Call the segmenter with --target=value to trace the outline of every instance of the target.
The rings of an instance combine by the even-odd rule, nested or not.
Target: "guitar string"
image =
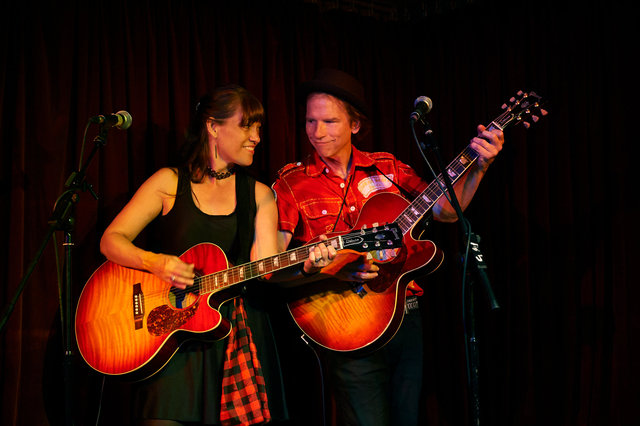
[[[305,246],[292,250],[267,258],[251,262],[205,275],[196,275],[193,285],[184,289],[176,288],[169,288],[165,287],[160,289],[145,292],[144,297],[146,301],[154,302],[163,301],[167,298],[170,292],[178,299],[183,298],[189,294],[192,293],[198,296],[205,294],[211,294],[231,287],[236,284],[246,281],[304,262],[308,253],[309,246]],[[218,285],[214,284],[216,275],[223,278]],[[327,239],[329,243],[340,239],[340,236]],[[261,263],[264,268],[264,272],[260,271]]]
[[[442,189],[438,184],[442,178],[439,174],[438,179],[434,179],[420,195],[398,216],[397,221],[401,228],[403,233],[406,233],[415,221],[409,216],[415,216],[420,217],[433,206],[444,193]],[[468,145],[459,156],[447,166],[446,170],[454,173],[456,181],[469,166],[478,158],[479,154]],[[514,113],[514,108],[520,106],[520,100],[509,107],[488,125],[498,127],[502,130],[514,120],[521,116],[524,111],[518,113]],[[462,163],[462,158],[468,161],[468,166]]]
[[[200,275],[196,274],[193,285],[183,289],[175,287],[165,287],[155,290],[147,291],[144,296],[145,300],[153,302],[163,301],[168,297],[169,293],[173,294],[177,299],[183,298],[192,293],[198,296],[205,294],[211,294],[231,287],[234,285],[305,261],[306,257],[301,259],[301,255],[305,253],[305,248],[303,247],[268,258],[229,268],[222,271],[218,271],[205,275]],[[225,276],[226,279],[221,280],[217,286],[212,283],[216,276]],[[259,271],[259,263],[268,264],[265,268],[265,273]],[[291,254],[295,254],[294,261],[290,262]],[[278,267],[272,266],[276,264],[285,265]],[[278,261],[273,260],[278,257]]]
[[[170,287],[168,292],[166,287],[156,290],[145,292],[144,299],[151,302],[163,301],[167,299],[168,293],[172,293],[175,298],[181,299],[191,293],[197,296],[213,293],[224,290],[242,282],[246,281],[304,262],[307,258],[308,250],[313,246],[303,246],[271,257],[262,259],[205,275],[197,275],[194,280],[194,284],[184,289]],[[349,233],[341,236],[331,237],[324,244],[335,242],[334,246],[339,247],[338,241],[342,238],[348,237]],[[360,230],[353,233],[359,235],[379,232],[376,228]],[[219,284],[215,284],[215,276],[223,278]]]

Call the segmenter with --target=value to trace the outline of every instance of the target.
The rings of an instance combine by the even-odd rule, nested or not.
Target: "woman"
[[[220,247],[231,263],[236,265],[277,254],[277,208],[271,188],[245,175],[242,167],[251,165],[256,147],[260,141],[260,129],[264,116],[263,107],[255,97],[239,86],[225,86],[202,98],[196,108],[196,113],[188,133],[180,167],[160,169],[145,182],[105,231],[101,241],[101,250],[108,259],[124,266],[146,270],[176,287],[183,289],[194,284],[194,265],[183,262],[178,256],[198,243],[211,242]],[[232,321],[233,328],[229,338],[211,343],[192,341],[186,342],[161,371],[136,386],[134,413],[140,425],[213,424],[254,424],[286,418],[281,376],[268,316],[257,308],[249,296],[242,296],[224,304],[220,312]],[[253,412],[246,407],[224,408],[233,405],[221,391],[233,363],[233,346],[242,338],[233,339],[239,333],[246,333],[255,344],[251,353],[251,384],[256,390],[257,407]],[[137,246],[132,241],[149,224],[152,241],[149,251]],[[314,269],[310,259],[305,262],[306,269]],[[246,327],[237,326],[246,318]],[[234,417],[245,419],[233,422]]]

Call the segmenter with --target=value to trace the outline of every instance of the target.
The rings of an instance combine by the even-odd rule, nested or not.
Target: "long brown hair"
[[[202,181],[206,169],[209,165],[210,155],[207,126],[207,121],[212,118],[216,122],[220,123],[234,115],[239,107],[243,111],[242,126],[250,126],[255,122],[264,123],[264,109],[260,101],[243,87],[233,84],[219,87],[213,91],[202,96],[196,105],[195,112],[186,135],[186,141],[181,152],[181,165],[189,170],[191,179],[194,183]]]

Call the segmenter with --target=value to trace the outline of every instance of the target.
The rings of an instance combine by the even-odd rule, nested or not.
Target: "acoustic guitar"
[[[179,257],[184,261],[195,265],[196,277],[193,285],[184,290],[176,288],[148,272],[125,267],[109,261],[102,264],[92,275],[84,287],[79,299],[75,319],[75,331],[79,352],[89,366],[98,372],[131,380],[140,380],[155,374],[170,360],[182,343],[190,339],[213,341],[226,337],[230,331],[230,324],[218,311],[221,305],[239,295],[242,283],[304,262],[308,257],[309,249],[316,244],[311,244],[238,266],[229,266],[225,253],[215,244],[203,243],[192,247]],[[343,256],[377,250],[397,248],[402,244],[402,235],[397,225],[390,223],[381,227],[365,228],[343,235],[329,235],[325,244],[330,244]]]

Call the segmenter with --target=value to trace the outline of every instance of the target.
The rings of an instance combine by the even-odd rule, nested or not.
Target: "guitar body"
[[[414,240],[410,231],[403,236],[403,244],[394,258],[377,263],[380,268],[378,277],[362,285],[331,279],[317,281],[292,289],[288,303],[288,308],[295,322],[302,331],[317,344],[331,350],[356,354],[371,352],[387,343],[397,331],[403,319],[407,285],[415,278],[431,273],[439,267],[443,259],[443,253],[429,240]],[[392,223],[409,204],[403,197],[392,193],[382,193],[374,196],[364,205],[354,230],[373,223]]]
[[[79,298],[75,321],[76,338],[80,353],[89,366],[101,373],[136,380],[151,376],[166,364],[184,341],[193,338],[212,341],[224,338],[230,331],[229,323],[211,305],[217,307],[234,296],[231,292],[217,293],[215,302],[210,294],[186,293],[175,288],[150,273],[129,268],[107,261],[90,277]],[[218,246],[207,242],[192,247],[180,257],[183,261],[194,264],[199,276],[222,270],[228,267],[226,256]]]

